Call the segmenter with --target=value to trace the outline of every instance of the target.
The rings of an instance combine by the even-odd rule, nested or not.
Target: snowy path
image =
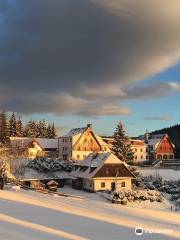
[[[180,213],[176,213],[165,210],[138,209],[111,204],[103,199],[101,202],[101,197],[96,194],[84,193],[84,199],[79,199],[60,197],[49,196],[34,192],[26,191],[15,192],[7,191],[0,191],[0,240],[49,240],[66,239],[79,240],[83,239],[112,240],[120,239],[125,240],[148,239],[167,240],[180,239]],[[150,234],[145,234],[141,237],[134,234],[134,230],[138,225],[146,229],[168,229],[173,230],[170,235]],[[86,197],[90,195],[90,199]]]

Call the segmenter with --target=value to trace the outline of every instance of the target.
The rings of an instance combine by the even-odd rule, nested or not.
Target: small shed
[[[55,181],[54,180],[50,180],[46,185],[46,187],[49,191],[56,192],[59,184]]]

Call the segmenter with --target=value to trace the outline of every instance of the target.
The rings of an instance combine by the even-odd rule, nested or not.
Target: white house
[[[130,190],[132,186],[132,179],[135,179],[135,177],[130,171],[124,163],[120,160],[113,154],[109,152],[103,153],[93,153],[88,156],[85,161],[80,161],[76,162],[74,169],[71,174],[72,178],[72,187],[78,189],[84,189],[92,192],[102,190],[128,189]]]
[[[97,152],[110,152],[110,150],[108,144],[103,141],[101,137],[95,134],[92,129],[92,125],[91,124],[87,124],[87,126],[82,128],[77,128],[73,129],[67,134],[59,138],[59,158],[66,160],[72,159],[73,160],[84,160],[90,153]]]
[[[147,145],[143,140],[135,139],[130,139],[130,144],[132,151],[133,149],[134,155],[134,162],[139,163],[137,164],[144,162],[148,159],[147,146]]]

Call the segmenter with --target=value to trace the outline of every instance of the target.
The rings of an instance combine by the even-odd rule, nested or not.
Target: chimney
[[[148,143],[149,138],[149,134],[147,130],[146,131],[146,132],[144,136],[146,144],[147,143]]]
[[[87,124],[87,128],[92,128],[92,124]]]

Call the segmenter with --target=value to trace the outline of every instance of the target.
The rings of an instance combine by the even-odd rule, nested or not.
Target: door
[[[115,182],[111,182],[111,190],[114,191],[115,189]]]

